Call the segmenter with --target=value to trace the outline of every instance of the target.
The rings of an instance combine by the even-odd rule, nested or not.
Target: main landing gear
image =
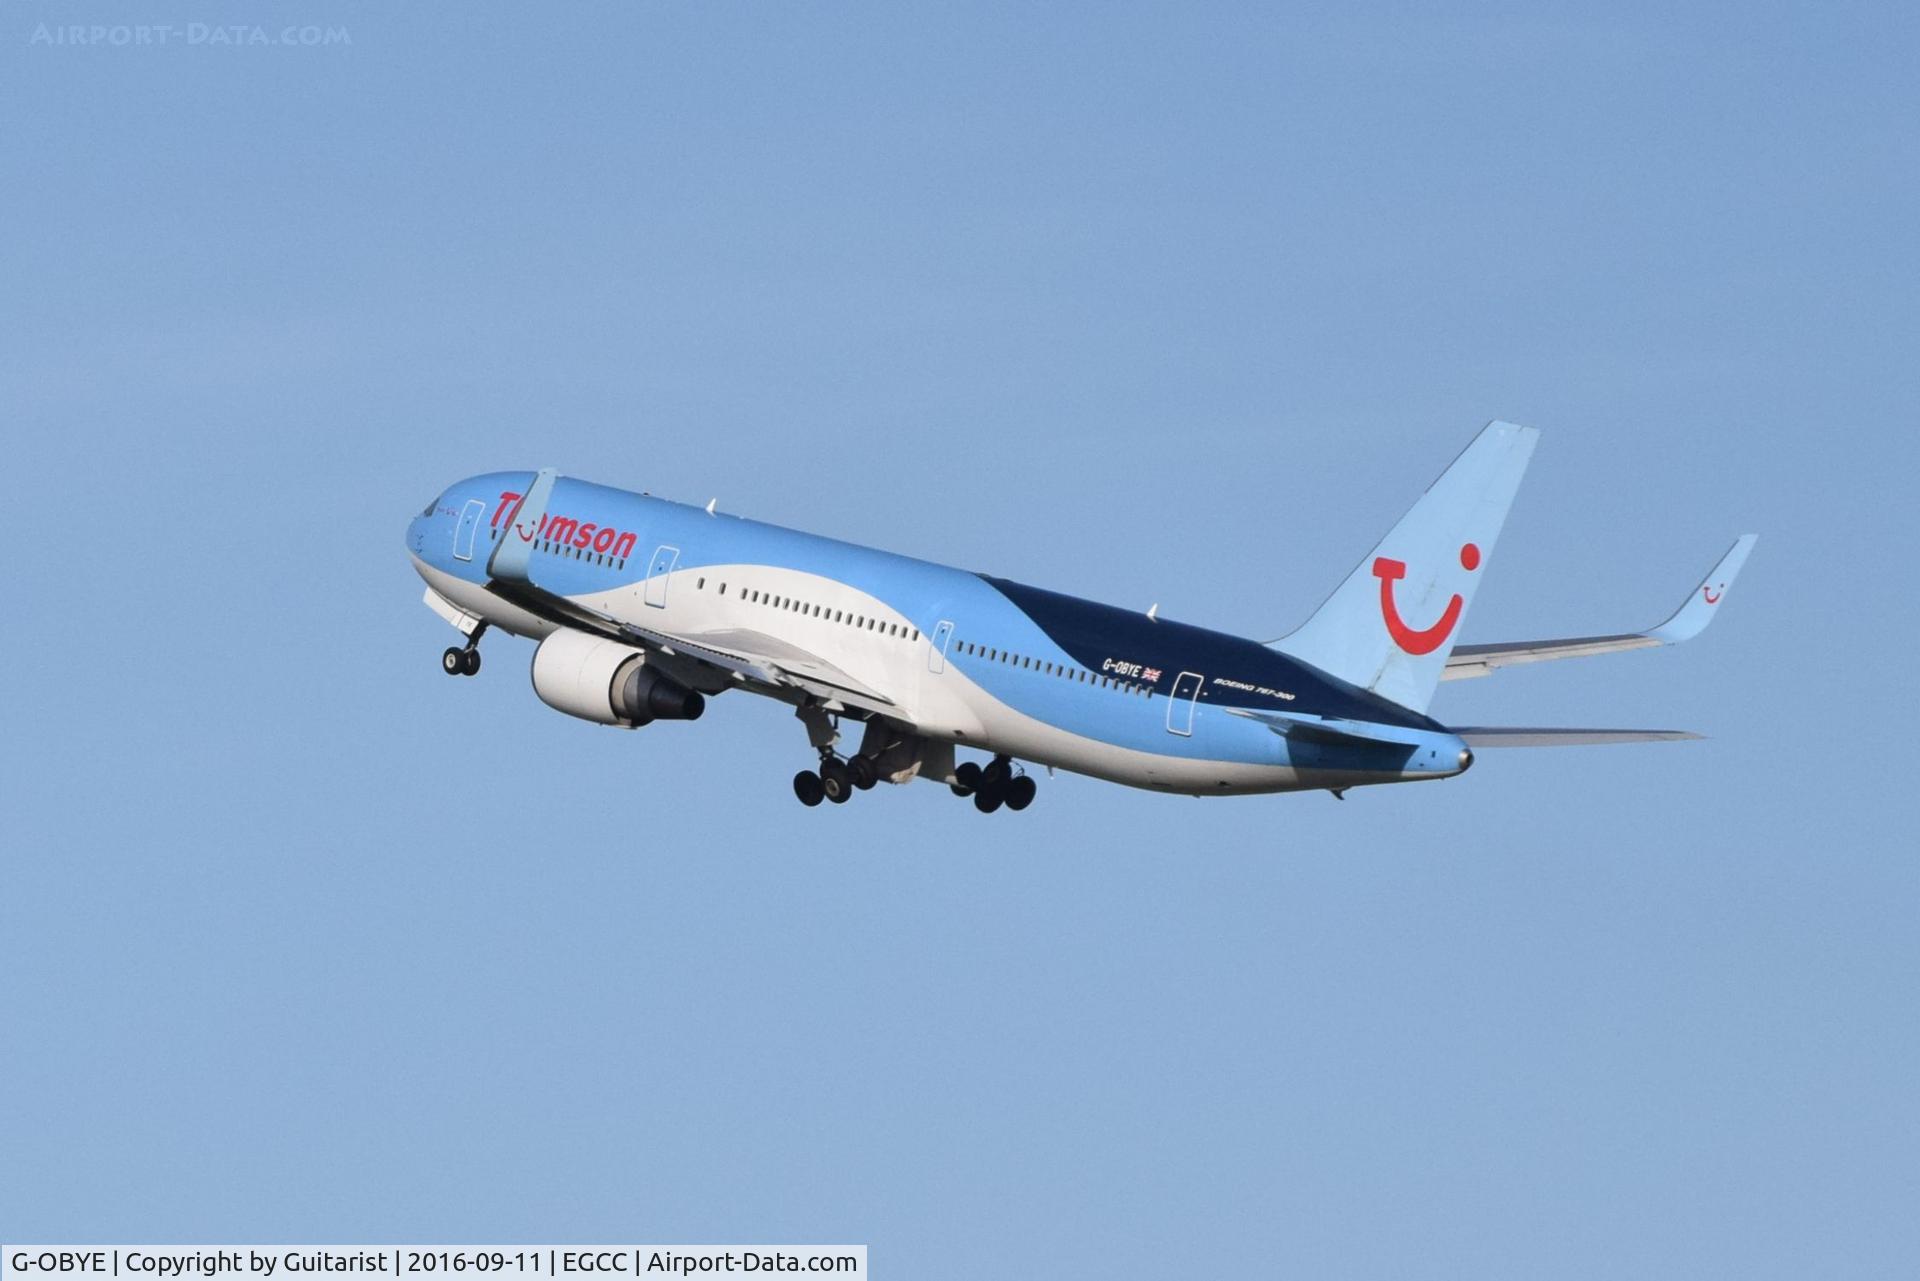
[[[466,645],[449,647],[443,652],[442,663],[443,672],[450,676],[475,676],[481,668],[481,656],[477,645],[488,626],[483,621],[469,635]]]
[[[817,806],[824,800],[843,805],[856,790],[863,791],[873,788],[880,776],[875,760],[864,752],[844,759],[834,751],[839,739],[838,720],[816,704],[805,704],[796,709],[796,715],[807,728],[810,743],[819,752],[820,764],[817,772],[808,770],[796,774],[793,781],[794,794],[807,807]]]
[[[856,790],[870,790],[878,780],[872,759],[860,754],[844,761],[827,750],[823,750],[819,771],[802,771],[794,776],[793,786],[796,797],[807,807],[817,806],[824,799],[839,805],[845,803]]]
[[[982,813],[992,813],[1004,806],[1011,811],[1022,811],[1032,803],[1037,794],[1037,784],[1032,777],[1024,773],[1013,773],[1014,766],[1007,756],[996,756],[985,768],[968,761],[955,769],[955,780],[950,786],[951,792],[960,797],[972,796],[975,808]]]

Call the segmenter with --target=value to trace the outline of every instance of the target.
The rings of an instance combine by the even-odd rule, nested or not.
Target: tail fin
[[[1495,420],[1483,430],[1359,566],[1300,628],[1273,644],[1287,654],[1418,712],[1427,708],[1537,441],[1537,430]]]

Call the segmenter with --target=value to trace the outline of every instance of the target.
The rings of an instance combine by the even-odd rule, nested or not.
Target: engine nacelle
[[[648,666],[644,650],[564,627],[546,636],[537,647],[532,664],[532,682],[537,696],[548,705],[567,714],[609,725],[640,726],[657,719],[697,719],[704,710],[704,698]]]

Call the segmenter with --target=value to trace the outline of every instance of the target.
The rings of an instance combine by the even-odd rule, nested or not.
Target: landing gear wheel
[[[1005,798],[1003,788],[987,787],[975,792],[973,799],[974,807],[983,814],[993,813],[1001,807]]]
[[[1032,777],[1024,774],[1011,779],[1007,784],[1005,802],[1008,809],[1016,812],[1024,810],[1032,803],[1037,794],[1037,785]]]
[[[465,674],[465,651],[459,647],[450,647],[443,652],[443,671],[450,676],[457,676]]]
[[[981,786],[992,788],[1000,787],[1009,779],[1011,772],[1009,763],[1003,758],[996,758],[986,766],[982,773]]]
[[[478,674],[481,667],[481,654],[477,648],[470,648],[462,651],[462,674],[470,677]]]
[[[795,775],[793,781],[793,791],[802,804],[808,807],[819,806],[824,796],[822,780],[816,773],[803,770]]]
[[[848,761],[848,773],[853,786],[862,791],[869,790],[877,783],[877,773],[872,759],[864,755],[856,755]]]
[[[976,763],[966,762],[959,765],[954,772],[954,782],[949,785],[956,796],[965,797],[978,791],[980,787],[982,771]]]
[[[844,804],[850,797],[853,786],[847,767],[838,760],[827,760],[822,763],[819,776],[826,798],[836,804]]]

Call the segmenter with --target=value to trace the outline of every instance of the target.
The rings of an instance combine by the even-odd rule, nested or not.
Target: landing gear
[[[997,757],[984,768],[972,762],[963,763],[954,770],[954,779],[949,788],[958,797],[972,797],[975,809],[982,813],[992,813],[1003,807],[1015,812],[1023,810],[1032,804],[1037,795],[1037,782],[1025,773],[1014,774],[1014,765],[1007,757]]]
[[[818,771],[803,771],[795,776],[793,784],[796,796],[808,807],[817,806],[823,799],[835,804],[845,804],[859,786],[859,757],[851,762],[844,762],[830,753],[823,752]]]
[[[449,647],[443,654],[442,665],[444,673],[451,676],[473,676],[479,672],[481,665],[481,655],[477,648]]]
[[[464,647],[458,646],[450,647],[444,651],[442,661],[443,672],[450,676],[472,676],[477,674],[482,666],[478,643],[488,626],[483,621],[470,633]]]
[[[847,763],[848,772],[853,786],[862,791],[870,790],[877,782],[878,776],[874,763],[870,757],[863,754],[852,757]]]
[[[843,804],[850,798],[853,788],[853,781],[847,766],[836,758],[828,757],[822,759],[819,776],[825,798],[836,804]]]

